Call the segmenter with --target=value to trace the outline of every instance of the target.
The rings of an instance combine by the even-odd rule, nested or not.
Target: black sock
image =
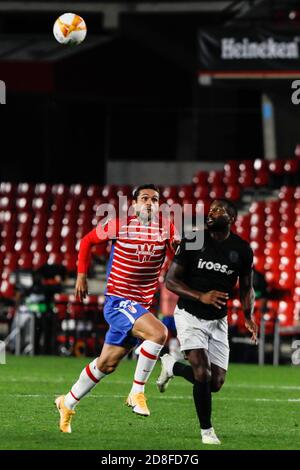
[[[195,381],[193,371],[191,366],[189,365],[183,364],[179,362],[175,362],[174,366],[173,367],[173,372],[174,376],[180,376],[184,378],[188,381],[194,384]]]
[[[205,382],[201,382],[195,381],[194,385],[193,390],[194,401],[201,429],[208,429],[212,427],[211,420],[211,385],[210,381]]]

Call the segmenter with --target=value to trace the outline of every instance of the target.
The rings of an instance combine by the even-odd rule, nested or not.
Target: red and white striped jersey
[[[107,284],[106,295],[113,295],[136,301],[147,308],[151,306],[154,295],[158,287],[160,271],[164,262],[167,250],[173,252],[172,243],[175,237],[174,225],[152,221],[150,225],[145,225],[135,216],[123,220],[110,220],[103,226],[99,226],[83,238],[80,245],[78,268],[79,273],[87,273],[90,250],[92,245],[113,239],[113,243],[107,270]]]

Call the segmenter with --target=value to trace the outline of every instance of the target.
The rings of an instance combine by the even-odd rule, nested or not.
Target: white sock
[[[74,409],[79,402],[81,398],[85,396],[91,389],[95,387],[100,380],[106,375],[97,368],[97,358],[85,367],[81,373],[77,382],[73,386],[70,392],[65,396],[64,403],[66,407],[70,409]]]
[[[142,346],[139,355],[134,377],[134,380],[130,394],[136,394],[134,393],[144,392],[144,387],[157,361],[160,352],[163,347],[163,345],[155,343],[149,340],[147,340],[142,343]]]

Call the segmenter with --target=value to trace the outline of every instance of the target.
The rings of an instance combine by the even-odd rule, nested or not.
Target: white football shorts
[[[204,349],[208,351],[210,362],[226,370],[228,369],[229,355],[228,330],[227,316],[221,319],[213,320],[207,320],[199,318],[176,306],[174,313],[174,317],[177,331],[177,337],[180,343],[181,352],[194,349]]]

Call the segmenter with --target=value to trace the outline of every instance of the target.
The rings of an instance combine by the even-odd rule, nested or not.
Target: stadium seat
[[[162,196],[166,199],[171,198],[175,200],[178,198],[178,187],[176,186],[165,186],[162,191]]]
[[[278,318],[280,322],[280,326],[283,327],[290,327],[294,325],[294,302],[290,300],[291,301],[286,301],[282,300],[279,302],[278,309]]]
[[[208,183],[212,186],[216,186],[216,187],[220,186],[223,187],[223,183],[224,173],[223,171],[217,171],[213,170],[209,172],[208,179]]]
[[[220,185],[221,186],[211,186],[211,191],[210,189],[209,197],[212,199],[217,199],[224,198],[225,196],[225,187]]]
[[[178,188],[178,195],[180,199],[186,199],[191,198],[193,197],[194,189],[192,185],[183,185]]]
[[[18,260],[19,255],[17,253],[13,252],[9,253],[10,252],[7,252],[4,259],[4,266],[11,271],[12,271],[16,270],[17,266]]]
[[[17,184],[9,182],[4,182],[0,183],[0,196],[6,197],[10,199],[12,199],[16,197],[17,191]]]
[[[291,186],[282,186],[280,189],[278,196],[280,200],[284,200],[289,202],[294,200],[294,196],[295,188]]]
[[[67,253],[64,255],[63,264],[66,268],[69,274],[70,273],[75,273],[77,270],[77,259],[78,257],[79,256]]]
[[[84,185],[80,184],[74,184],[70,186],[69,190],[69,194],[71,197],[71,199],[82,199],[86,194],[86,189]]]
[[[117,189],[116,193],[118,197],[121,196],[128,196],[126,197],[130,198],[132,197],[132,193],[133,189],[130,185],[119,185]]]
[[[47,264],[48,258],[49,257],[48,253],[44,252],[34,252],[33,255],[33,259],[32,264],[34,269],[37,269],[46,264]]]
[[[54,297],[54,312],[58,317],[59,320],[63,320],[68,318],[68,313],[67,308],[68,310],[69,295],[65,294],[55,294]]]
[[[21,253],[19,258],[18,261],[18,267],[22,269],[32,269],[33,261],[33,253],[29,253]]]
[[[0,211],[14,211],[15,209],[15,201],[12,197],[4,196],[0,198]]]
[[[51,185],[43,183],[39,183],[35,185],[34,192],[36,198],[38,198],[40,197],[44,199],[49,199],[51,195]]]
[[[102,192],[101,196],[106,200],[112,198],[113,198],[116,196],[117,186],[115,185],[106,185],[102,187]]]
[[[33,253],[37,252],[41,252],[45,251],[46,244],[45,239],[38,238],[32,240],[30,246],[30,251]]]
[[[21,197],[16,199],[16,207],[18,211],[29,212],[32,208],[32,199],[29,197]]]
[[[287,290],[292,290],[294,286],[295,278],[295,274],[294,270],[290,271],[282,270],[280,274],[279,283],[279,285],[282,289]]]
[[[102,191],[103,187],[98,185],[89,185],[87,189],[87,194],[88,198],[94,199],[99,198],[102,196]]]
[[[196,185],[207,185],[208,179],[208,172],[206,171],[198,171],[194,177],[193,178],[193,183]]]
[[[200,185],[196,185],[194,191],[193,195],[195,199],[208,199],[209,195],[209,189],[208,185],[204,185],[198,184]]]
[[[29,252],[30,250],[30,239],[18,239],[15,244],[14,246],[14,250],[19,253],[24,252]]]
[[[63,261],[64,257],[62,253],[52,252],[51,252],[48,258],[47,263],[50,264],[56,264],[63,265]]]
[[[17,187],[17,193],[18,197],[32,198],[34,193],[34,185],[29,183],[19,183]]]
[[[234,184],[236,185],[228,185],[225,193],[225,197],[235,202],[239,201],[241,197],[241,190],[238,184]]]

